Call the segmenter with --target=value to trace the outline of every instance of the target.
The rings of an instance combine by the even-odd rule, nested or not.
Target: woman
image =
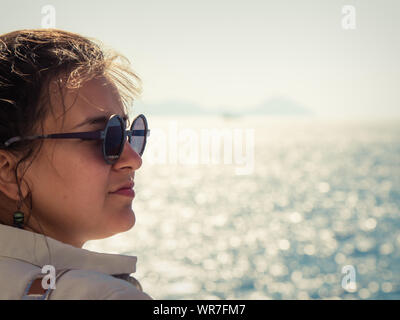
[[[86,241],[105,238],[132,228],[136,222],[132,207],[134,174],[140,167],[148,133],[146,119],[142,114],[134,120],[131,129],[126,109],[141,92],[140,79],[130,68],[125,58],[111,51],[106,52],[95,42],[77,34],[55,29],[22,30],[0,35],[0,299],[152,299],[148,294],[144,293],[138,281],[128,274],[135,272],[136,256],[96,253],[82,248]]]

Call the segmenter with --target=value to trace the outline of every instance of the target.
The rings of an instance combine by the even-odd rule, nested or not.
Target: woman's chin
[[[114,216],[113,221],[109,221],[106,226],[102,235],[98,237],[98,239],[102,239],[110,237],[116,234],[128,231],[134,226],[136,221],[135,216],[133,211],[129,212],[131,213],[120,215],[119,217],[115,217]]]
[[[134,212],[132,211],[134,210],[129,210],[129,211],[126,215],[125,213],[121,215],[121,217],[116,221],[115,222],[115,233],[117,233],[124,232],[129,230],[134,226],[136,221]]]

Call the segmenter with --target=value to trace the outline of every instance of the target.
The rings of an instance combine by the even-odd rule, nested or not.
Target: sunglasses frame
[[[107,134],[107,130],[109,129],[111,120],[115,118],[119,120],[121,124],[121,129],[126,127],[125,121],[118,114],[111,115],[106,125],[105,129],[100,132],[101,136],[99,139],[103,140],[102,146],[103,156],[106,163],[111,164],[115,163],[119,158],[123,151],[125,144],[127,136],[131,144],[132,137],[139,136],[144,136],[144,140],[143,145],[141,149],[138,153],[141,157],[144,151],[147,141],[147,136],[151,135],[150,134],[150,130],[148,129],[148,125],[147,120],[143,114],[138,115],[132,122],[131,126],[129,130],[123,130],[123,134],[122,145],[118,154],[114,156],[107,156],[105,152],[106,147],[105,138]],[[140,118],[143,120],[145,129],[141,130],[133,130],[134,124]]]
[[[46,139],[70,139],[93,140],[102,140],[102,149],[104,161],[108,164],[112,164],[116,162],[119,158],[123,151],[127,136],[129,139],[129,143],[131,143],[132,137],[139,136],[144,136],[144,142],[142,148],[138,154],[142,156],[147,142],[147,138],[150,134],[150,129],[148,129],[148,125],[146,117],[142,114],[138,115],[132,122],[132,124],[129,130],[125,129],[126,128],[126,124],[123,118],[117,114],[112,114],[109,118],[104,129],[105,130],[101,130],[86,132],[58,133],[44,135],[40,135],[21,137],[19,136],[8,139],[2,146],[6,148],[12,144],[16,142],[25,140]],[[122,145],[119,152],[117,156],[112,156],[112,158],[106,156],[105,151],[105,139],[107,131],[110,127],[110,123],[115,117],[120,122],[123,133]],[[135,123],[140,117],[144,123],[144,130],[132,130]]]

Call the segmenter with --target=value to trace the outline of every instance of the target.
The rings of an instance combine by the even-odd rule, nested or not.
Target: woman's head
[[[12,137],[71,132],[94,131],[104,129],[105,123],[78,125],[90,117],[118,114],[122,117],[127,115],[127,108],[140,93],[140,79],[131,71],[127,62],[123,57],[110,51],[106,52],[96,43],[79,35],[59,30],[20,30],[0,36],[0,144]],[[19,200],[23,200],[21,209],[25,214],[25,228],[80,247],[88,240],[104,238],[130,229],[135,224],[135,217],[131,207],[133,198],[110,194],[116,187],[133,180],[134,173],[141,165],[141,158],[127,143],[117,163],[110,165],[104,161],[99,141],[74,139],[39,139],[15,142],[7,148],[0,146],[0,222],[12,226],[12,215]]]

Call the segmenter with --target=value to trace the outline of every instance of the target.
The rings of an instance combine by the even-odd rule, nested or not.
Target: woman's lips
[[[131,188],[123,188],[119,190],[115,192],[114,192],[110,194],[115,194],[128,196],[133,198],[135,195],[135,193],[133,189]]]

